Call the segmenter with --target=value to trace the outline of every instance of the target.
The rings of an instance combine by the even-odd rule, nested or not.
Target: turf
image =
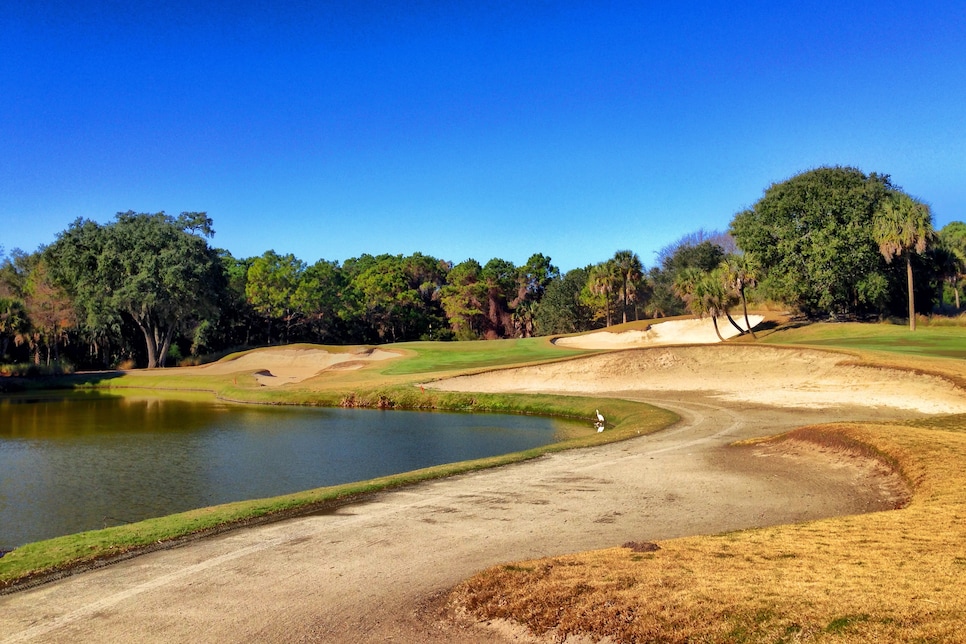
[[[916,357],[951,358],[959,360],[966,359],[966,328],[950,326],[921,326],[913,333],[907,326],[888,323],[871,324],[853,323],[820,323],[801,327],[789,327],[781,328],[763,338],[765,343],[803,345],[900,354]]]

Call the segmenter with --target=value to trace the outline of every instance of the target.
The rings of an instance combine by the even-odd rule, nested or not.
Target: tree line
[[[0,263],[0,359],[6,362],[67,363],[84,368],[113,367],[124,363],[155,367],[245,347],[296,342],[339,344],[514,338],[585,331],[631,321],[690,313],[711,318],[717,331],[719,318],[742,330],[732,315],[747,316],[748,301],[773,301],[812,317],[845,319],[906,314],[914,326],[916,313],[958,303],[966,266],[966,224],[955,222],[934,232],[929,207],[893,186],[888,175],[866,174],[854,168],[822,167],[770,186],[752,207],[735,215],[727,232],[694,231],[659,251],[656,266],[647,271],[635,251],[619,249],[610,260],[561,273],[548,256],[536,252],[520,267],[505,259],[450,261],[426,255],[364,255],[340,262],[321,260],[313,264],[270,250],[257,257],[239,258],[210,245],[214,222],[204,213],[120,213],[106,225],[78,218],[50,244],[30,253],[15,250]]]

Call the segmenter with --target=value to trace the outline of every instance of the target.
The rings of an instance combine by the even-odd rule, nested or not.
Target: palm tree
[[[959,283],[963,275],[966,264],[961,256],[954,250],[945,245],[941,240],[939,245],[932,249],[933,260],[942,284],[948,285],[954,294],[956,310],[960,310]],[[943,301],[943,290],[940,286],[939,300]]]
[[[695,295],[695,290],[697,285],[706,273],[697,267],[686,267],[676,273],[672,287],[673,292],[684,302],[685,306],[695,314],[700,314],[704,307],[698,307],[696,311],[692,305]]]
[[[633,301],[637,290],[637,286],[643,275],[641,262],[637,254],[629,250],[622,250],[616,252],[611,261],[612,268],[616,274],[617,281],[620,285],[619,297],[622,304],[622,320],[624,324],[628,321],[627,316],[628,304]]]
[[[6,357],[10,339],[18,346],[24,342],[30,329],[29,320],[23,302],[13,297],[0,297],[0,361]]]
[[[721,269],[708,272],[689,266],[678,273],[673,288],[675,292],[684,302],[692,314],[703,318],[706,314],[711,317],[717,337],[723,342],[724,340],[717,323],[717,317],[726,314],[731,305],[735,303],[736,297],[725,287]]]
[[[749,321],[745,289],[749,287],[754,288],[757,284],[757,267],[752,257],[746,253],[742,254],[731,254],[726,257],[721,266],[726,284],[737,293],[742,304],[744,317],[747,329],[756,340],[757,338]]]
[[[695,290],[696,299],[711,318],[719,340],[724,341],[717,324],[717,316],[726,315],[733,325],[741,331],[727,312],[737,301],[737,297],[726,287],[722,269],[716,269],[705,274],[697,284]]]
[[[612,325],[611,309],[611,296],[615,287],[615,274],[611,259],[609,261],[594,265],[589,272],[588,281],[588,289],[592,295],[603,297],[606,321],[606,328]]]
[[[946,225],[938,233],[939,246],[935,250],[939,252],[938,263],[944,280],[953,290],[956,308],[960,309],[960,292],[961,281],[966,275],[966,223],[955,221]]]
[[[907,270],[907,284],[910,331],[916,331],[913,278],[911,258],[912,252],[923,253],[934,234],[930,209],[927,205],[901,192],[894,192],[891,198],[885,199],[875,214],[873,221],[873,237],[879,245],[880,251],[887,262],[900,255],[905,255]]]

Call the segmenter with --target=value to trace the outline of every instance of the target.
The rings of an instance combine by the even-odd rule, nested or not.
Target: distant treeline
[[[313,264],[271,250],[258,257],[240,259],[209,245],[213,223],[205,213],[120,213],[107,225],[79,218],[51,244],[29,254],[15,249],[0,263],[0,354],[4,363],[67,364],[80,368],[104,368],[126,363],[152,367],[192,360],[237,348],[282,343],[364,344],[421,340],[466,340],[526,337],[584,331],[632,320],[691,313],[718,319],[749,299],[778,302],[813,317],[848,318],[907,314],[910,306],[921,312],[958,304],[966,266],[966,224],[955,222],[935,233],[928,206],[895,188],[887,175],[866,175],[853,168],[829,167],[812,170],[770,187],[753,207],[734,216],[729,232],[692,232],[660,252],[657,266],[646,271],[634,250],[618,250],[610,260],[561,274],[546,255],[535,252],[523,266],[496,257],[482,264],[472,258],[458,263],[425,255],[364,255],[341,262],[321,260]]]

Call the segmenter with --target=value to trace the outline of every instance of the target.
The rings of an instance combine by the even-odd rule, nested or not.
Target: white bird
[[[596,412],[596,417],[599,422],[603,423],[605,419],[599,411],[599,409],[594,411]]]

